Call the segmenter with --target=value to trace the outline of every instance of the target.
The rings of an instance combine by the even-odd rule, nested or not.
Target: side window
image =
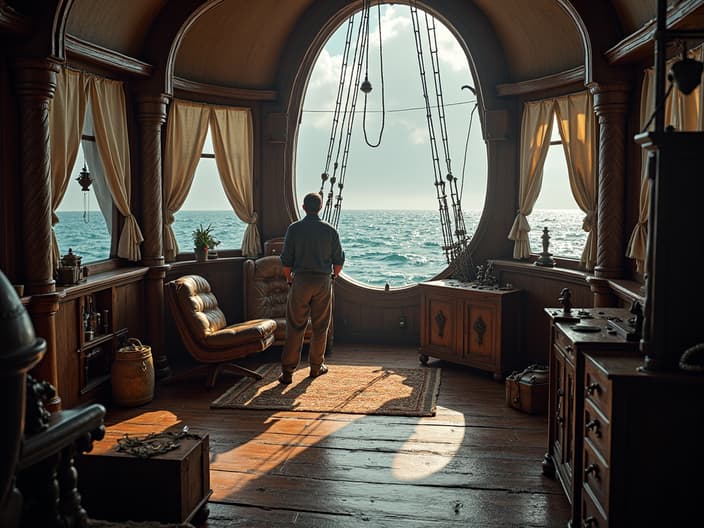
[[[554,116],[550,146],[545,160],[541,190],[529,219],[531,229],[529,236],[532,252],[537,254],[542,251],[542,237],[544,227],[548,228],[550,239],[550,253],[557,257],[579,260],[586,242],[587,234],[582,228],[582,223],[585,213],[580,210],[574,198],[570,187],[566,157],[556,117]]]
[[[112,239],[113,201],[105,179],[93,132],[91,112],[88,108],[81,142],[70,180],[63,198],[56,212],[59,221],[54,227],[60,254],[65,255],[70,247],[75,254],[82,257],[82,264],[108,259],[111,255]],[[90,180],[88,180],[83,172],[88,174]]]
[[[246,226],[236,215],[227,198],[220,179],[216,163],[210,127],[204,143],[203,149],[188,196],[180,210],[175,214],[174,231],[181,253],[193,252],[193,245],[192,232],[201,225],[205,227],[212,225],[212,235],[220,242],[216,250],[240,250]]]

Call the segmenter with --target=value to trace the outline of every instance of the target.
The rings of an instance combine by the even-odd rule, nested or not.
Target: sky
[[[367,99],[367,114],[363,114],[364,96],[359,93],[347,164],[342,206],[347,209],[386,209],[437,210],[432,153],[409,6],[385,5],[381,7],[381,22],[383,71],[379,59],[379,16],[375,6],[370,12],[369,79],[373,88]],[[452,173],[457,177],[463,209],[480,211],[484,204],[487,174],[487,157],[478,110],[474,112],[469,142],[467,138],[470,118],[476,99],[463,85],[475,86],[465,53],[453,35],[440,21],[436,21],[437,46]],[[321,174],[324,170],[330,141],[333,113],[338,89],[347,24],[346,20],[330,38],[320,53],[308,82],[297,140],[295,170],[298,201],[308,192],[321,190]],[[200,165],[191,191],[183,208],[187,210],[230,210],[217,175],[214,161],[203,159]],[[548,156],[545,169],[545,187],[535,208],[573,208],[565,198],[570,196],[563,156]],[[423,10],[418,9],[426,75],[442,175],[447,173],[439,123]],[[82,210],[83,197],[78,184],[71,183],[59,210]],[[364,123],[370,143],[377,143],[382,125],[382,83],[384,91],[384,126],[379,148],[368,147],[364,139]],[[74,171],[76,178],[84,162],[80,152]],[[342,158],[335,147],[331,163]],[[97,211],[97,203],[91,191],[91,208]],[[359,12],[355,17],[354,36],[361,18]]]

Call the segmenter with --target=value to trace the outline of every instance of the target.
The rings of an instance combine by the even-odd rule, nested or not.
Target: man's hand
[[[332,278],[334,279],[338,277],[342,269],[342,265],[333,265],[333,269]]]
[[[290,286],[292,283],[292,271],[291,273],[292,268],[290,267],[284,266],[283,268],[283,272],[285,276],[287,282]]]

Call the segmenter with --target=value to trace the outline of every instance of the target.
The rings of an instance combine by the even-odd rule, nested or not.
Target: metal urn
[[[73,253],[72,248],[69,248],[68,253],[61,258],[59,267],[57,273],[57,283],[65,285],[75,284],[79,283],[81,276],[81,257]]]

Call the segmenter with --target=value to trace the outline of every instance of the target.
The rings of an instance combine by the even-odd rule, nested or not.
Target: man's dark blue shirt
[[[293,273],[331,274],[333,265],[344,265],[345,256],[341,246],[338,233],[333,226],[321,220],[317,214],[307,214],[304,218],[291,224],[286,231],[283,248],[280,258],[283,266],[292,268]]]

